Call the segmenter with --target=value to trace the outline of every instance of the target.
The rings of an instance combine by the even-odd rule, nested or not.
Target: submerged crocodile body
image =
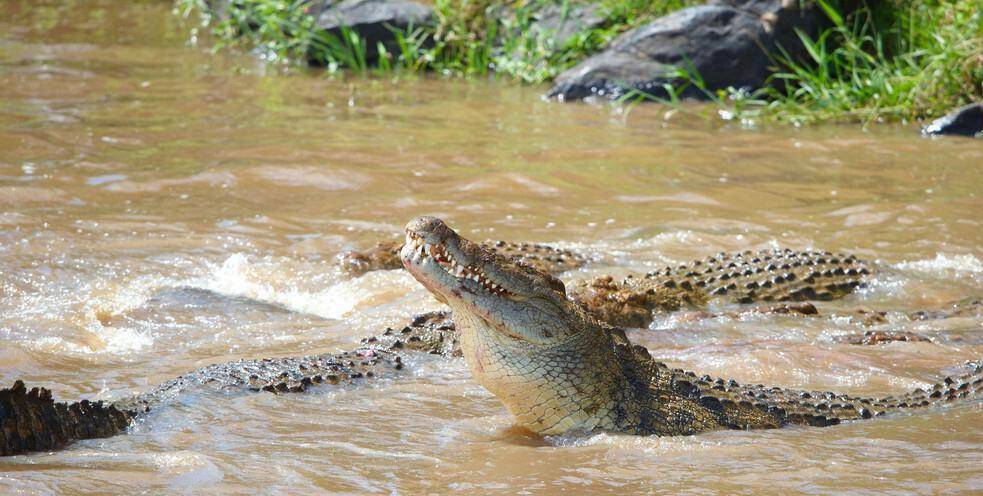
[[[830,300],[845,295],[864,284],[864,279],[870,272],[865,263],[850,255],[813,251],[798,252],[787,249],[730,254],[722,253],[673,268],[669,267],[640,276],[630,275],[619,282],[607,275],[573,286],[569,296],[603,321],[616,326],[631,327],[647,327],[655,313],[666,310],[677,310],[685,306],[700,307],[711,297],[728,298],[737,303],[778,302],[817,300]]]
[[[48,389],[27,387],[19,380],[12,388],[0,390],[0,456],[59,448],[76,440],[111,436],[124,431],[134,418],[169,402],[184,391],[211,387],[269,391],[275,393],[303,391],[313,385],[350,384],[398,374],[404,369],[403,354],[417,352],[457,357],[461,354],[459,335],[449,312],[436,312],[419,316],[399,330],[389,329],[378,335],[363,339],[361,347],[349,352],[301,357],[237,361],[205,367],[164,383],[144,393],[110,404],[82,401],[69,404],[54,402]],[[712,298],[742,295],[738,288],[773,286],[776,291],[755,293],[759,301],[781,301],[800,300],[802,295],[821,294],[831,284],[837,284],[834,296],[862,284],[868,270],[853,257],[817,252],[791,252],[786,250],[722,255],[615,283],[613,279],[601,277],[577,286],[582,292],[571,292],[576,305],[616,322],[646,326],[655,313],[689,307],[698,308]],[[572,252],[536,244],[495,242],[482,245],[486,254],[498,256],[498,263],[507,264],[506,256],[543,272],[555,274],[583,266],[589,259]],[[378,255],[350,254],[344,259],[371,260],[355,272],[392,268],[393,251],[403,249],[401,244],[379,245],[371,251]],[[812,316],[818,312],[811,304],[801,302],[752,307],[736,312],[793,313]],[[809,281],[809,275],[818,264],[824,267],[819,276],[824,285]],[[944,317],[944,312],[925,312],[919,318]],[[745,296],[737,296],[736,301],[747,301]]]
[[[107,437],[123,432],[135,418],[171,401],[182,392],[205,388],[238,389],[279,393],[303,391],[314,385],[344,385],[396,375],[404,368],[402,355],[407,352],[422,352],[449,356],[459,352],[455,331],[445,311],[421,315],[401,329],[387,329],[379,335],[363,339],[361,346],[352,351],[296,357],[241,360],[204,367],[159,385],[147,392],[109,404],[84,400],[69,404],[54,401],[49,390],[42,388],[27,389],[23,382],[17,381],[12,388],[0,390],[0,456],[60,448],[78,440]]]
[[[454,310],[463,354],[474,379],[500,399],[521,427],[546,436],[599,430],[637,434],[686,435],[718,429],[748,429],[775,428],[793,424],[824,426],[893,412],[935,406],[963,398],[983,396],[983,361],[970,364],[969,372],[957,378],[946,378],[927,391],[918,389],[898,397],[868,398],[839,394],[741,384],[668,367],[652,359],[646,348],[632,344],[621,329],[603,323],[566,297],[564,283],[531,267],[513,262],[461,237],[437,218],[421,217],[407,224],[407,241],[401,252],[403,264],[420,283]]]

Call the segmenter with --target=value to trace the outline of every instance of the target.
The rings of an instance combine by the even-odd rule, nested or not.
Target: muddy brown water
[[[625,273],[731,250],[785,246],[849,251],[876,262],[877,275],[868,288],[844,301],[819,305],[824,314],[860,307],[889,309],[889,328],[929,334],[936,342],[862,347],[839,343],[835,337],[864,329],[854,320],[756,316],[702,321],[665,318],[631,335],[671,364],[749,382],[882,395],[924,385],[966,360],[983,357],[979,317],[912,323],[899,314],[983,293],[982,142],[967,139],[921,140],[911,128],[889,126],[756,129],[666,113],[653,105],[624,112],[606,105],[554,104],[539,100],[541,89],[484,81],[331,79],[318,74],[270,70],[251,57],[187,45],[190,27],[171,15],[168,1],[0,1],[0,384],[19,378],[52,388],[59,398],[119,398],[200,366],[242,357],[281,356],[350,349],[359,338],[441,305],[402,271],[380,272],[353,279],[335,270],[335,254],[399,236],[402,225],[415,214],[438,214],[470,237],[547,242],[580,250],[599,260],[594,266],[562,276],[567,282],[606,272]],[[804,428],[666,438],[607,435],[542,440],[517,433],[502,405],[470,379],[462,361],[417,357],[406,377],[353,389],[318,389],[298,396],[207,392],[185,395],[137,423],[125,436],[80,442],[63,451],[0,459],[0,493],[295,493],[307,491],[359,494],[758,493],[969,493],[983,491],[983,406],[980,402],[822,429]]]

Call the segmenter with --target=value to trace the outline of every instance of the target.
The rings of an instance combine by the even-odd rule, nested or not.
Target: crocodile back
[[[786,249],[751,252],[722,253],[675,267],[669,267],[644,275],[645,286],[702,290],[712,297],[723,297],[739,303],[789,301],[830,300],[841,297],[862,286],[870,272],[865,263],[852,255],[836,254],[824,251],[796,251]]]

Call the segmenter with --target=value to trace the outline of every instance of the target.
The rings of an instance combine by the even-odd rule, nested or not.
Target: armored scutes
[[[775,428],[791,424],[827,426],[846,420],[863,419],[890,412],[940,405],[957,399],[983,396],[983,361],[969,364],[969,371],[960,377],[948,377],[928,391],[916,390],[895,398],[867,398],[831,393],[790,390],[778,387],[749,386],[671,368],[653,360],[645,348],[631,344],[622,330],[603,323],[567,298],[564,284],[554,277],[498,255],[457,235],[439,219],[423,216],[407,224],[407,240],[400,254],[404,265],[420,283],[454,310],[462,352],[474,379],[498,397],[515,418],[517,425],[545,435],[602,430],[637,434],[684,435],[725,428],[736,429]]]
[[[640,276],[630,275],[618,283],[609,276],[603,276],[578,284],[572,288],[569,296],[603,321],[616,326],[633,327],[647,327],[654,314],[660,311],[702,306],[709,298],[728,298],[737,303],[776,302],[798,302],[810,300],[829,300],[841,297],[864,284],[864,278],[871,273],[865,263],[850,255],[813,251],[798,252],[787,249],[728,254],[722,253],[675,267],[669,267]]]

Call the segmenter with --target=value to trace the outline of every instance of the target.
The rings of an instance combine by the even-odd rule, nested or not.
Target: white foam
[[[896,264],[895,267],[902,270],[909,270],[939,275],[946,275],[953,272],[958,273],[967,273],[978,274],[983,273],[983,263],[975,256],[971,254],[962,254],[954,255],[943,253],[938,253],[934,259],[911,261],[907,261]]]
[[[271,267],[253,262],[244,254],[238,253],[230,256],[220,265],[211,267],[208,276],[184,282],[184,284],[226,295],[245,297],[282,306],[292,311],[310,314],[330,319],[341,319],[365,303],[375,300],[379,293],[392,290],[403,292],[412,289],[405,277],[395,277],[388,271],[373,271],[359,278],[342,280],[322,289],[300,287],[307,279],[303,274],[289,274],[285,276],[285,286],[278,285],[275,280],[271,279],[270,274],[280,272],[276,263]]]
[[[626,451],[636,455],[662,455],[676,453],[698,451],[709,446],[718,446],[722,444],[719,439],[711,439],[711,435],[700,438],[677,436],[664,437],[654,436],[637,436],[625,434],[603,432],[584,435],[569,434],[560,436],[547,436],[546,440],[552,445],[558,447],[581,447],[602,446]]]
[[[69,341],[57,336],[41,337],[30,341],[34,348],[52,353],[65,353],[86,354],[105,353],[115,355],[120,355],[150,347],[154,341],[153,336],[148,333],[126,328],[105,327],[101,329],[96,333],[99,343],[85,344]]]

